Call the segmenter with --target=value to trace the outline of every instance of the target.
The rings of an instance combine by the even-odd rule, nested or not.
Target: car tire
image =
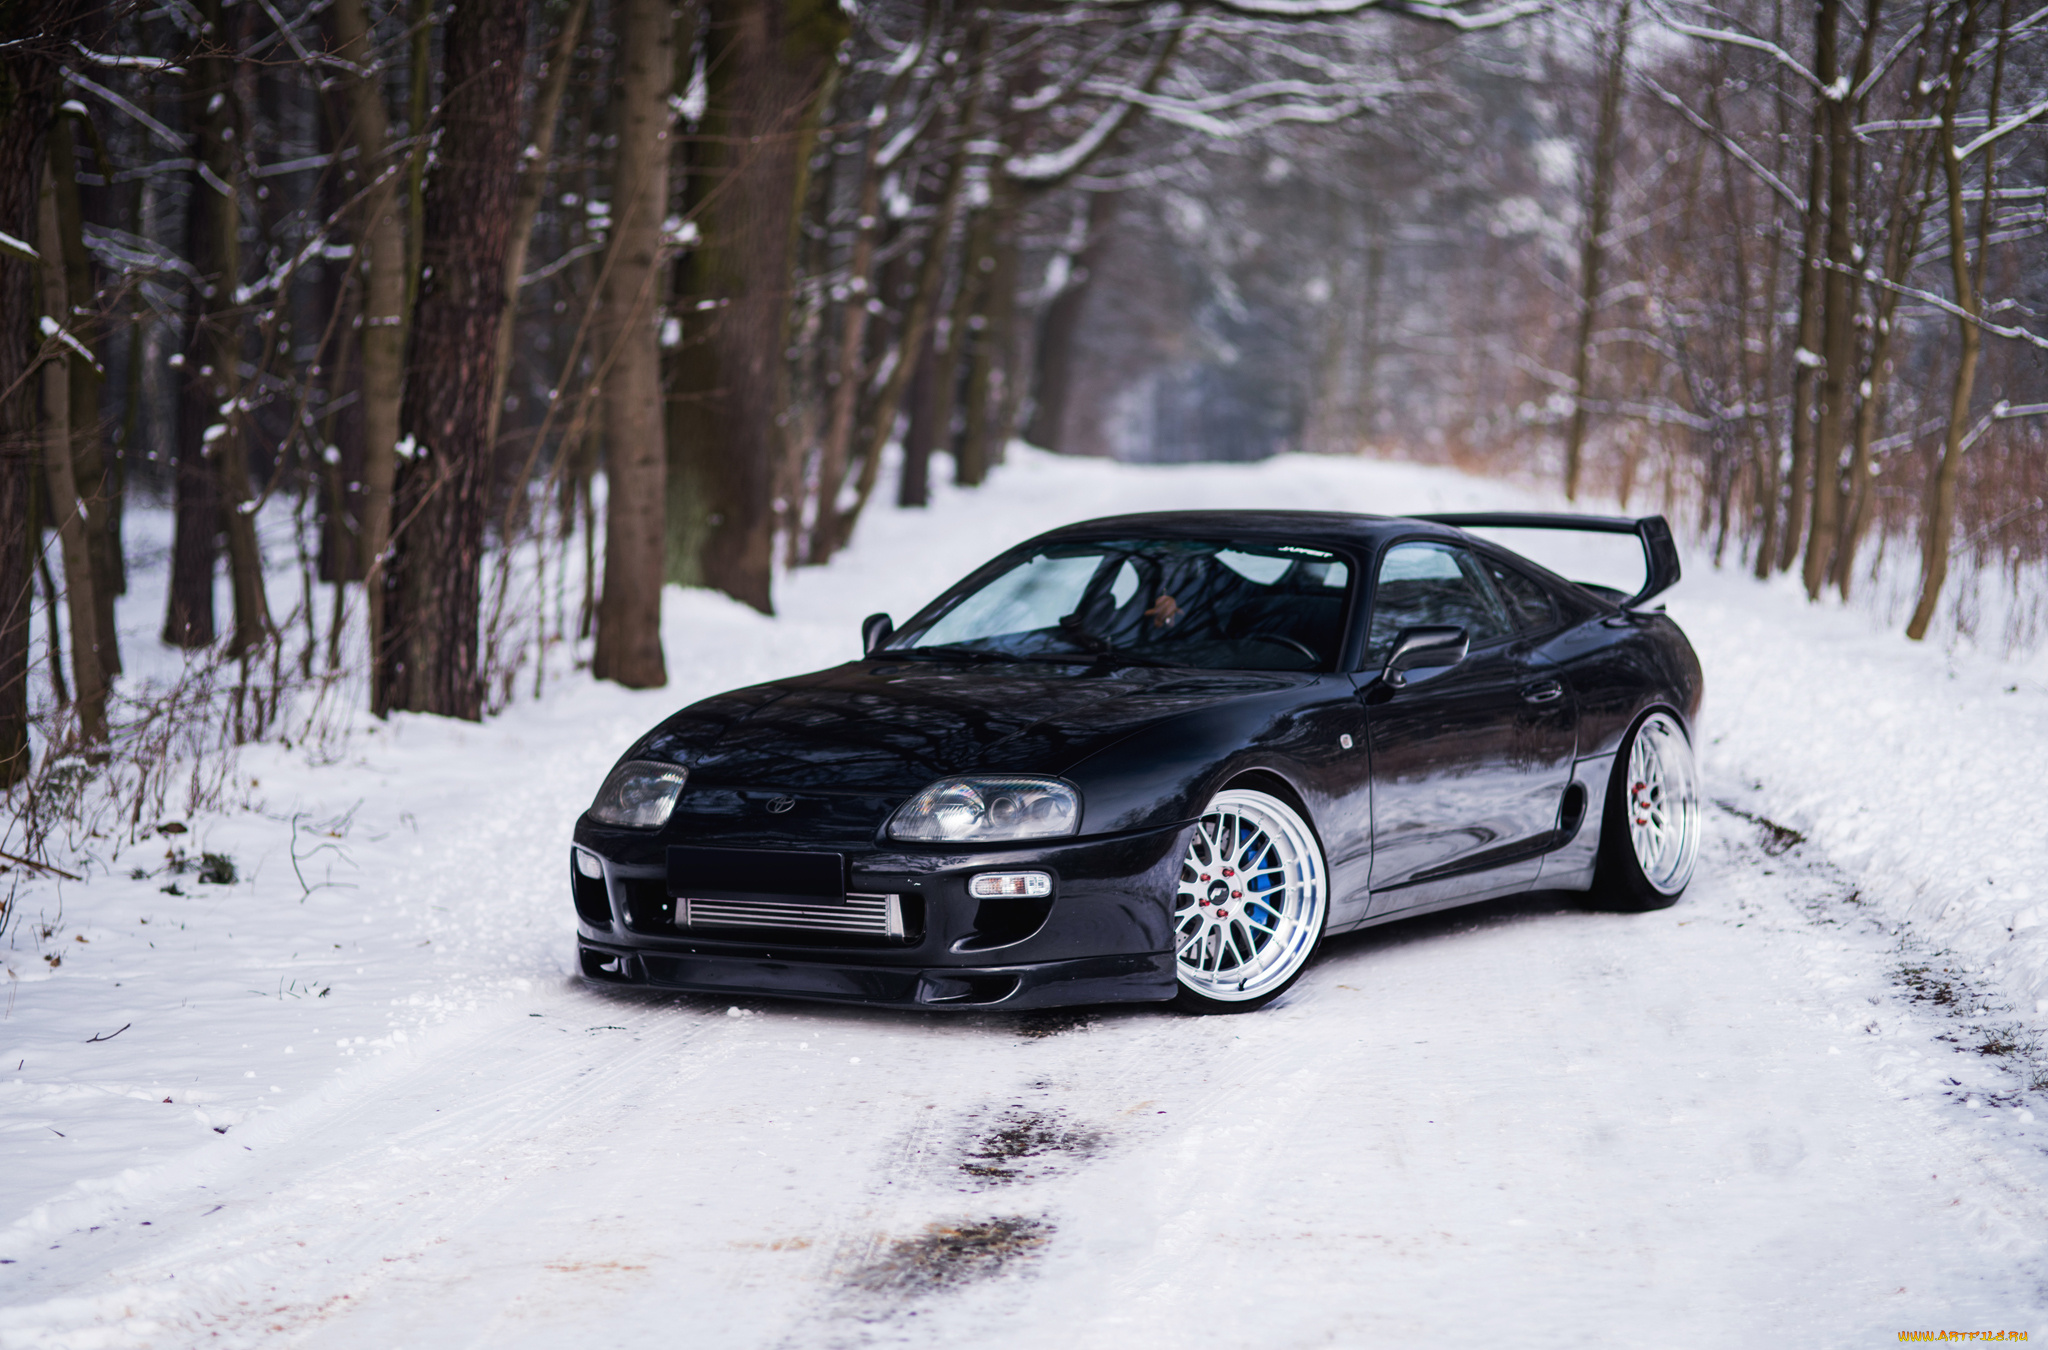
[[[1325,933],[1329,907],[1329,881],[1322,850],[1313,829],[1293,807],[1266,792],[1232,787],[1215,795],[1190,836],[1174,898],[1175,960],[1180,989],[1175,1002],[1184,1011],[1206,1014],[1249,1012],[1266,1005],[1290,988],[1312,961]]]
[[[1643,913],[1671,906],[1690,882],[1697,859],[1702,828],[1697,765],[1686,730],[1674,715],[1658,709],[1641,718],[1618,751],[1605,800],[1594,896],[1606,909]]]

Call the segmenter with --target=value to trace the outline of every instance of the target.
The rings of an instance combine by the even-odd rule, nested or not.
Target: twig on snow
[[[82,877],[48,863],[40,862],[0,850],[0,859],[52,873],[73,881],[84,881]]]

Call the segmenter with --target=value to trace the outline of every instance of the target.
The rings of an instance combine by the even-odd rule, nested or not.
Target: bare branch
[[[66,79],[78,87],[96,96],[126,114],[146,128],[170,149],[181,151],[188,148],[189,138],[179,136],[126,98],[67,67],[61,67],[62,72]]]
[[[1805,199],[1787,185],[1738,143],[1698,114],[1651,76],[1639,73],[1635,77],[1700,131],[1712,138],[1796,210],[1803,213],[1807,210]]]
[[[2048,99],[2043,99],[2024,112],[2002,124],[1989,130],[1983,135],[1956,149],[1954,155],[1958,162],[1966,161],[1978,151],[2016,130],[2039,119],[2044,113],[2048,113]]]
[[[1738,46],[1761,52],[1801,77],[1817,90],[1823,88],[1817,76],[1775,43],[1732,30],[1709,28],[1688,23],[1676,17],[1660,6],[1652,4],[1651,8],[1664,25],[1681,34],[1701,40]]]

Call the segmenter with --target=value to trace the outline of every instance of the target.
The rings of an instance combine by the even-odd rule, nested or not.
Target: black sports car
[[[1404,518],[1309,512],[1177,512],[1116,517],[1061,528],[1001,554],[896,629],[884,614],[865,622],[863,660],[706,699],[671,716],[629,748],[576,826],[570,868],[583,974],[591,980],[921,1008],[988,1008],[1175,999],[1192,1011],[1244,1011],[1271,1001],[1300,977],[1325,935],[1532,888],[1591,891],[1617,909],[1658,909],[1685,889],[1697,854],[1700,814],[1690,732],[1702,693],[1699,662],[1674,621],[1644,604],[1679,578],[1678,558],[1665,520],[1493,514]],[[1635,595],[1563,579],[1462,527],[1532,527],[1636,534],[1645,551],[1647,581]]]

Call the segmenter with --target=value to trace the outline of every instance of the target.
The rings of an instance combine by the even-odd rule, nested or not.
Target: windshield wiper
[[[958,644],[941,644],[877,653],[878,658],[928,659],[947,660],[965,659],[969,661],[1010,663],[1023,659],[1012,654],[973,648]]]

